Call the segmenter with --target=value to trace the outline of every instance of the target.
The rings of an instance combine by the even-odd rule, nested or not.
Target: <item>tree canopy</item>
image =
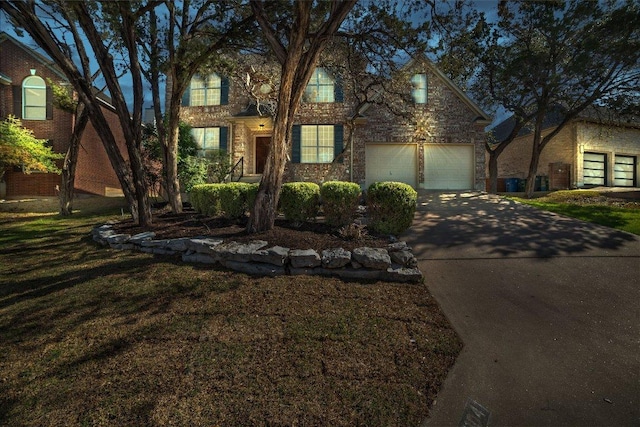
[[[60,159],[64,156],[54,152],[45,139],[39,139],[35,137],[32,130],[23,127],[21,121],[13,116],[9,116],[0,123],[0,180],[8,168],[16,166],[21,167],[25,173],[29,173],[33,171],[60,173],[60,170],[56,164],[56,160]]]

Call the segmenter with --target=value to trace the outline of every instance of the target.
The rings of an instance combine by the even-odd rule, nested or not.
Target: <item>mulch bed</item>
[[[306,222],[299,227],[295,227],[285,219],[277,219],[274,228],[266,232],[250,234],[246,232],[247,218],[240,221],[234,221],[219,217],[210,217],[199,214],[191,210],[187,210],[182,213],[176,214],[169,212],[162,212],[154,215],[152,224],[147,227],[141,227],[129,220],[125,220],[113,226],[119,232],[133,235],[141,232],[150,231],[156,233],[155,239],[167,239],[202,236],[222,238],[226,241],[235,241],[243,243],[253,240],[263,240],[268,242],[271,247],[276,245],[292,249],[313,249],[319,252],[325,249],[340,247],[350,251],[355,248],[364,246],[373,247],[386,247],[389,243],[389,237],[376,235],[369,231],[359,238],[355,239],[348,239],[340,235],[339,231],[329,226],[320,219],[315,222]]]

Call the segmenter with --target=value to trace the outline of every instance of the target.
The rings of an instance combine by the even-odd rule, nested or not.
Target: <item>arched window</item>
[[[45,82],[41,77],[33,75],[24,79],[22,86],[22,118],[30,120],[45,120],[47,115],[47,91]]]
[[[314,70],[313,74],[305,90],[304,96],[303,98],[305,102],[324,103],[332,103],[336,101],[334,87],[335,83],[333,78],[327,71],[319,67]]]

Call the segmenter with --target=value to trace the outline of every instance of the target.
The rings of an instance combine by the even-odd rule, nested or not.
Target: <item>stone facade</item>
[[[10,115],[21,117],[21,108],[14,108],[14,91],[20,92],[22,81],[35,70],[36,75],[46,80],[50,79],[59,84],[65,84],[66,79],[47,59],[5,34],[0,34],[0,72],[11,81],[3,80],[0,85],[0,120]],[[120,185],[97,133],[89,121],[85,130],[81,143],[76,172],[75,188],[78,193],[101,195],[121,194]],[[57,196],[56,188],[60,185],[60,175],[36,172],[29,174],[25,174],[17,168],[5,172],[6,197],[13,198],[24,196]],[[44,120],[30,120],[22,119],[22,125],[33,131],[36,138],[49,140],[55,152],[62,153],[66,152],[74,124],[74,115],[69,113],[53,108],[51,118]],[[116,139],[121,145],[121,151],[126,155],[122,133],[115,112],[103,107]]]
[[[555,136],[542,151],[536,175],[548,177],[553,171],[549,169],[554,165],[569,165],[569,188],[581,188],[585,186],[584,179],[584,153],[606,154],[606,186],[612,186],[614,182],[615,160],[616,156],[628,156],[635,157],[635,186],[640,185],[640,128],[636,125],[610,125],[581,120],[577,120],[570,123]],[[531,157],[533,137],[529,134],[519,137],[508,146],[498,159],[498,178],[526,178],[528,171]],[[543,133],[543,137],[549,134],[555,128],[548,128]]]
[[[405,105],[408,113],[402,116],[392,113],[386,108],[371,104],[363,107],[354,96],[348,79],[342,80],[344,97],[341,102],[322,103],[302,102],[296,116],[296,123],[302,125],[342,125],[343,150],[331,163],[300,163],[289,161],[285,171],[285,181],[308,181],[320,183],[331,180],[352,181],[364,186],[366,169],[366,146],[371,143],[417,144],[418,169],[417,186],[424,184],[424,148],[426,144],[464,144],[473,146],[475,167],[473,185],[476,190],[485,190],[484,145],[484,128],[491,120],[428,60],[410,61],[400,77],[407,79],[406,90],[408,96],[412,88],[407,76],[415,72],[428,73],[428,103],[421,105]],[[256,157],[257,140],[271,135],[272,121],[270,117],[256,114],[244,114],[248,109],[250,101],[240,82],[230,78],[228,104],[208,107],[192,107],[182,105],[181,118],[193,127],[208,127],[229,126],[228,148],[234,164],[243,158],[245,176],[259,175]]]

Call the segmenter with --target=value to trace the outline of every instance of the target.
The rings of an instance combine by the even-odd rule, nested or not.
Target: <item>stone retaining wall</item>
[[[417,267],[417,262],[406,242],[397,242],[389,244],[387,248],[360,247],[350,251],[340,248],[327,249],[319,253],[312,249],[302,250],[269,245],[267,241],[259,240],[242,243],[215,238],[200,237],[154,240],[155,233],[147,232],[134,235],[116,233],[110,223],[93,228],[92,233],[94,241],[117,250],[137,250],[151,254],[180,256],[184,262],[214,264],[219,264],[232,270],[248,274],[265,276],[288,275],[313,275],[334,276],[346,279],[359,279],[417,283],[422,281],[423,275]]]

